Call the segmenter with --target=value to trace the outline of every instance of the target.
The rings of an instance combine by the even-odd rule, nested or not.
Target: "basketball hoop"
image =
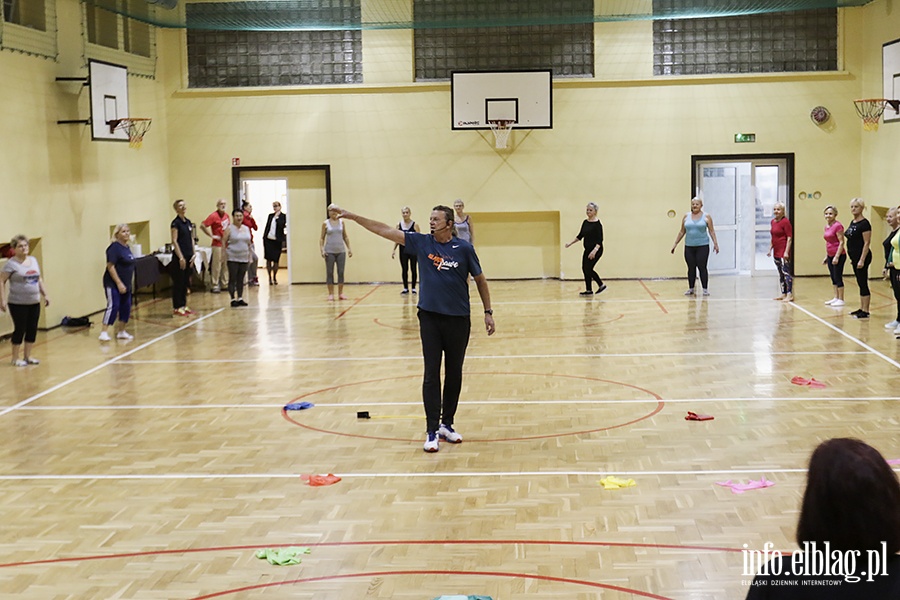
[[[509,136],[516,121],[508,120],[488,120],[495,138],[495,149],[507,149],[507,144]]]
[[[110,133],[120,130],[127,132],[129,140],[129,147],[136,149],[140,149],[144,135],[149,130],[152,120],[149,118],[123,118],[109,121]]]
[[[886,106],[889,105],[897,112],[900,107],[900,100],[878,99],[862,99],[854,101],[855,108],[857,113],[863,121],[863,126],[866,131],[876,131],[883,113]]]

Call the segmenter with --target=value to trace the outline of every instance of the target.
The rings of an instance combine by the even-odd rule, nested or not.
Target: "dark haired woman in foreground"
[[[826,441],[818,446],[811,456],[796,536],[800,549],[794,554],[803,559],[809,574],[793,574],[801,565],[793,565],[795,556],[788,554],[766,563],[754,579],[746,600],[894,600],[900,597],[900,501],[900,484],[890,466],[879,452],[858,439],[840,438]],[[834,565],[834,557],[841,557],[843,574],[829,575],[812,573],[812,547],[821,553],[827,552],[827,564]],[[875,565],[875,558],[885,561]]]

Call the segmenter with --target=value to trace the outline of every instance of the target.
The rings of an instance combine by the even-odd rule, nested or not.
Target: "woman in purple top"
[[[826,245],[826,257],[823,261],[828,267],[834,290],[834,297],[824,304],[836,307],[844,307],[844,286],[842,276],[846,255],[843,224],[836,220],[838,213],[836,206],[830,205],[825,207],[824,214],[826,225],[824,231],[824,237]]]
[[[132,301],[132,289],[135,266],[135,259],[128,245],[130,238],[130,227],[126,224],[119,224],[114,229],[113,240],[106,251],[107,263],[103,278],[103,282],[107,304],[107,308],[103,315],[101,332],[98,340],[105,342],[111,340],[108,330],[111,325],[116,324],[116,338],[127,341],[133,339],[132,335],[127,332],[125,328],[129,320]]]

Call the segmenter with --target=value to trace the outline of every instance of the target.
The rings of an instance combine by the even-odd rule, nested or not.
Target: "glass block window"
[[[415,72],[417,81],[448,80],[452,71],[518,70],[551,69],[554,77],[592,77],[594,70],[593,0],[556,0],[551,3],[544,0],[413,0],[414,20]],[[522,26],[476,26],[480,22],[487,23],[516,14]],[[440,24],[460,21],[474,24],[463,28],[441,28]],[[541,25],[548,21],[559,24]]]
[[[362,66],[362,37],[360,28],[341,30],[248,30],[214,31],[189,28],[192,22],[201,22],[205,17],[205,11],[214,14],[222,3],[186,4],[188,25],[187,40],[189,88],[278,86],[354,84],[363,83]],[[360,0],[331,0],[330,9],[345,17],[349,10],[357,26],[361,25]],[[304,8],[298,4],[285,19],[302,23]],[[320,5],[317,10],[328,8]]]
[[[838,32],[837,8],[711,18],[655,20],[653,26],[654,50],[654,76],[679,75],[828,71],[837,70]],[[673,0],[654,0],[654,12],[661,6],[668,9]]]

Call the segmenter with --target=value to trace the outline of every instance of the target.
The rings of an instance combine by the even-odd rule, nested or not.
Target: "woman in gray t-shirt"
[[[46,293],[37,260],[29,254],[29,241],[25,235],[17,235],[11,241],[11,245],[15,252],[14,256],[7,261],[0,270],[0,310],[6,312],[8,308],[14,324],[14,331],[12,337],[12,365],[20,367],[39,364],[38,360],[31,357],[31,350],[35,341],[40,312],[41,296],[45,306],[49,305],[49,299]],[[23,359],[18,358],[24,341]]]
[[[231,224],[223,231],[223,243],[225,250],[229,275],[228,286],[232,307],[247,306],[243,298],[244,281],[251,257],[250,247],[251,241],[251,235],[249,227],[243,224],[244,215],[242,210],[233,210]]]

